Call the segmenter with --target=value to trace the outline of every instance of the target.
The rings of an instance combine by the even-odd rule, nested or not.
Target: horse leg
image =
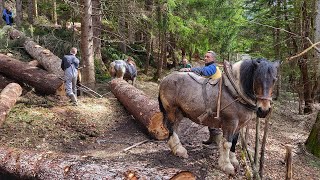
[[[235,170],[233,166],[230,161],[229,155],[230,149],[232,145],[232,143],[231,143],[233,135],[231,134],[227,134],[224,130],[223,135],[223,137],[221,141],[219,146],[219,150],[220,154],[218,162],[220,168],[224,171],[229,174],[235,174]]]
[[[234,164],[234,167],[238,168],[239,166],[239,162],[236,157],[235,150],[236,145],[238,140],[239,135],[239,131],[238,133],[234,134],[232,141],[232,145],[230,151],[231,151],[230,154],[230,160],[232,164],[233,166]]]
[[[222,137],[222,133],[220,129],[218,128],[212,128],[208,127],[209,133],[209,139],[207,141],[203,141],[203,145],[204,144],[208,145],[214,143],[217,145],[219,145]]]
[[[178,136],[176,132],[178,131],[178,126],[181,121],[183,118],[183,116],[179,109],[173,108],[171,109],[177,109],[175,110],[166,112],[168,113],[167,116],[168,119],[167,123],[167,127],[169,131],[170,137],[168,143],[169,146],[174,155],[185,158],[188,158],[188,154],[187,151],[182,145]]]

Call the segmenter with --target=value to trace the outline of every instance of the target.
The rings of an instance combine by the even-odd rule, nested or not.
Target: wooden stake
[[[286,150],[286,155],[285,159],[286,165],[286,178],[284,179],[288,180],[291,180],[292,178],[292,146],[288,145],[285,146]]]

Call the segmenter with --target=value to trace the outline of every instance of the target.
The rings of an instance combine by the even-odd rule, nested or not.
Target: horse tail
[[[166,113],[166,112],[162,103],[160,96],[160,92],[159,91],[158,99],[160,111],[162,112],[165,117]]]
[[[163,114],[163,122],[164,124],[167,128],[169,132],[169,137],[172,136],[173,132],[173,128],[172,123],[171,124],[167,117],[167,114],[162,102],[160,96],[160,92],[158,96],[159,108],[160,110]]]

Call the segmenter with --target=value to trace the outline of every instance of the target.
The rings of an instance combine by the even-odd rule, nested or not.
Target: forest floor
[[[71,106],[67,97],[60,99],[51,96],[43,97],[27,91],[17,103],[0,129],[0,145],[42,151],[52,151],[97,157],[102,159],[112,164],[120,164],[120,172],[135,171],[138,176],[142,174],[150,179],[168,179],[178,172],[188,170],[195,174],[198,179],[245,179],[243,160],[235,176],[229,176],[219,170],[217,161],[218,157],[218,148],[213,145],[203,145],[202,141],[208,139],[208,132],[206,127],[195,124],[186,119],[182,123],[179,134],[181,141],[188,151],[189,159],[184,159],[174,156],[170,151],[165,141],[150,140],[145,131],[124,108],[111,92],[108,83],[98,85],[97,91],[105,96],[101,98],[79,97],[80,102],[78,106]],[[320,179],[320,160],[307,153],[304,149],[304,145],[315,119],[315,113],[308,115],[298,115],[296,101],[288,101],[289,97],[284,96],[274,103],[274,110],[271,117],[268,137],[266,147],[265,160],[264,179],[285,179],[285,149],[284,145],[288,144],[293,147],[293,179]],[[142,90],[148,95],[156,99],[158,94],[158,84],[141,77],[135,86]],[[252,121],[248,143],[252,150],[254,146],[255,123]],[[127,151],[123,151],[127,147],[146,140],[146,142]],[[264,120],[261,120],[261,132],[263,132]],[[238,144],[238,157],[240,161],[240,148]]]

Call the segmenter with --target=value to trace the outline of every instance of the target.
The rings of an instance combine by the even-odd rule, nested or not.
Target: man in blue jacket
[[[11,10],[11,7],[6,7],[4,10],[3,8],[2,17],[6,23],[6,25],[8,25],[12,26],[13,22],[13,14]]]
[[[62,61],[61,68],[64,70],[65,84],[66,93],[70,98],[74,106],[77,106],[77,90],[76,86],[78,73],[79,61],[80,60],[76,57],[77,51],[77,50],[74,46],[72,49],[71,47],[70,53],[69,55],[65,55],[62,59]]]
[[[208,51],[205,55],[204,59],[205,61],[205,66],[189,68],[183,68],[178,71],[183,72],[193,72],[202,76],[203,76],[214,79],[220,78],[222,74],[220,70],[216,65],[215,63],[216,59],[216,53],[212,51]],[[208,129],[210,134],[210,138],[206,141],[202,142],[205,144],[210,144],[215,143],[218,145],[219,145],[221,137],[222,137],[222,131],[218,128],[211,128],[209,127]]]

